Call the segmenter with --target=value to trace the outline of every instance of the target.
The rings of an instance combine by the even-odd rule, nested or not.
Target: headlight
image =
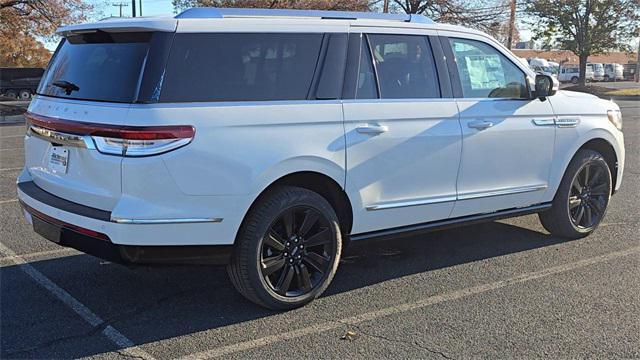
[[[622,114],[620,110],[608,110],[607,113],[609,121],[614,125],[617,129],[622,130]]]

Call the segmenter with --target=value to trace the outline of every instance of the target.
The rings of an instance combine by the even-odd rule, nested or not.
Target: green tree
[[[584,86],[587,60],[589,56],[604,53],[608,51],[620,49],[627,50],[631,39],[637,34],[640,26],[640,0],[527,0],[525,10],[535,21],[534,39],[543,39],[547,44],[551,42],[559,45],[563,48],[571,51],[578,56],[580,65],[580,85]]]

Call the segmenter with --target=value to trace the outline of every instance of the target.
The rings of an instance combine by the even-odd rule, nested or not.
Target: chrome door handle
[[[380,134],[388,131],[388,127],[380,125],[366,124],[367,125],[363,125],[356,127],[356,131],[359,133],[365,134],[374,135]]]
[[[468,123],[468,127],[480,130],[483,130],[491,127],[494,125],[493,122],[482,120],[484,121],[473,121]]]

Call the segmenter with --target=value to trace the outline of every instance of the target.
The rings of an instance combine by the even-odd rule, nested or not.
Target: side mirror
[[[542,99],[543,98],[554,95],[557,91],[559,87],[559,83],[556,79],[549,75],[537,74],[535,78],[535,88],[534,97]]]

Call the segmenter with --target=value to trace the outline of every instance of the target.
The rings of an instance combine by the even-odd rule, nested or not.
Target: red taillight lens
[[[91,137],[96,145],[98,151],[109,154],[128,156],[143,156],[154,155],[176,149],[190,143],[195,135],[195,127],[187,125],[139,126],[124,126],[73,121],[49,117],[27,112],[25,116],[28,123],[40,127],[60,132]]]

